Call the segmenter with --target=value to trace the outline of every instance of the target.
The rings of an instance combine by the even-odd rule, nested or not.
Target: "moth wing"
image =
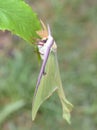
[[[46,74],[42,76],[42,78],[40,83],[35,97],[34,98],[32,106],[32,120],[34,120],[36,116],[38,110],[40,106],[45,100],[51,96],[54,91],[58,89],[56,82],[57,74],[56,67],[57,67],[55,63],[55,57],[53,52],[51,52],[48,59],[45,69]]]
[[[73,105],[67,100],[65,95],[64,92],[62,85],[60,73],[57,59],[57,55],[55,53],[55,60],[56,64],[55,62],[56,65],[57,75],[56,79],[56,83],[58,87],[58,88],[57,92],[60,99],[60,100],[62,107],[63,113],[63,117],[70,125],[70,115],[71,117],[70,112],[72,111]]]
[[[63,111],[63,118],[67,120],[68,123],[70,123],[70,113],[72,109],[73,106],[72,105],[66,98],[64,92],[63,87],[62,89],[62,84],[60,74],[58,65],[57,56],[56,52],[51,52],[48,59],[45,70],[46,74],[47,75],[43,75],[35,97],[34,96],[34,100],[32,108],[32,119],[34,120],[36,116],[38,110],[41,104],[48,98],[53,94],[53,92],[57,90],[57,92],[61,102]]]

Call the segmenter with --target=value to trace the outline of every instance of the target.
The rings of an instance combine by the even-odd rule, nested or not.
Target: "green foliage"
[[[74,108],[72,112],[71,121],[71,125],[69,125],[62,119],[61,115],[61,111],[60,104],[57,94],[55,93],[41,106],[36,118],[35,122],[31,123],[32,97],[34,92],[36,80],[39,70],[37,63],[37,59],[35,55],[31,46],[29,47],[25,44],[20,42],[20,43],[14,41],[14,47],[9,45],[9,49],[12,49],[13,58],[7,54],[12,52],[6,47],[3,50],[4,54],[3,57],[0,49],[0,110],[3,110],[5,105],[9,103],[14,102],[19,99],[25,99],[30,104],[26,104],[25,110],[19,110],[19,112],[12,115],[4,124],[0,130],[6,130],[6,126],[11,130],[17,130],[15,129],[24,130],[55,130],[97,130],[97,115],[96,117],[97,109],[97,43],[97,16],[96,18],[97,12],[97,1],[93,0],[66,0],[60,1],[61,7],[59,7],[59,0],[55,0],[56,3],[50,3],[54,0],[43,0],[42,4],[40,4],[39,0],[26,0],[30,1],[39,13],[40,17],[46,17],[48,22],[49,19],[52,26],[52,30],[56,41],[58,46],[58,58],[63,84],[64,90],[65,88],[66,97],[74,104]]]
[[[3,97],[8,97],[9,100],[13,99],[14,100],[22,99],[27,100],[28,104],[30,102],[32,102],[32,93],[34,92],[36,80],[37,74],[37,70],[36,72],[38,66],[35,64],[38,62],[35,62],[36,61],[36,57],[34,51],[33,53],[33,49],[32,46],[27,46],[25,42],[25,44],[21,42],[18,44],[14,44],[12,52],[11,50],[7,50],[6,54],[2,57],[1,55],[0,58],[0,62],[1,60],[0,67],[0,73],[2,76],[0,78],[0,99],[5,98]],[[34,64],[33,65],[33,60],[34,60]],[[4,61],[3,59],[4,57]],[[33,69],[33,73],[32,71]],[[29,79],[29,83],[28,81]],[[17,48],[19,49],[16,49]],[[34,56],[33,54],[34,53]]]
[[[16,111],[17,111],[25,105],[25,104],[24,100],[21,100],[14,102],[5,106],[4,108],[0,113],[0,125],[3,121],[4,123],[4,121],[7,117],[8,116]]]
[[[31,43],[32,43],[34,39],[38,37],[36,33],[36,31],[40,29],[40,24],[38,19],[36,15],[32,10],[30,6],[27,5],[24,1],[20,0],[0,0],[0,30],[8,30],[24,39],[25,40]]]

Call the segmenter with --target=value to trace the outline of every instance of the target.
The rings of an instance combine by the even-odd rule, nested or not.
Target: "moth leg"
[[[44,75],[48,74],[46,73],[44,69],[43,74]]]
[[[39,51],[40,55],[44,55],[44,54],[40,52]]]
[[[42,46],[43,46],[45,45],[41,42],[40,42],[38,43],[37,44],[37,45]]]

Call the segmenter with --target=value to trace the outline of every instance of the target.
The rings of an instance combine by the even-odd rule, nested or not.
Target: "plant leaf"
[[[8,30],[24,39],[25,40],[31,43],[32,43],[33,40],[39,36],[36,33],[36,31],[40,29],[40,23],[36,15],[32,10],[30,6],[27,5],[24,1],[20,0],[0,0],[0,30]]]
[[[26,104],[24,100],[20,99],[22,100],[17,101],[13,103],[11,103],[5,106],[1,112],[0,113],[0,124],[2,124],[7,117],[11,114],[23,107],[24,107],[25,103]]]
[[[59,70],[58,65],[56,54],[56,52],[51,52],[48,59],[45,70],[46,74],[45,76],[44,74],[42,78],[36,94],[33,101],[32,112],[32,119],[34,120],[36,116],[38,110],[41,104],[55,92],[55,89],[58,93],[59,97],[62,104],[63,112],[63,118],[65,118],[70,124],[70,113],[72,106],[66,99],[62,88],[62,84],[61,82]]]

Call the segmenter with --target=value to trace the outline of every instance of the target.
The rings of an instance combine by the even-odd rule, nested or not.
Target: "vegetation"
[[[97,116],[96,118],[97,108],[96,98],[97,92],[97,54],[96,50],[97,46],[96,44],[97,36],[96,37],[97,29],[97,19],[96,15],[97,9],[97,3],[95,0],[89,1],[91,0],[66,0],[60,1],[56,0],[46,0],[41,3],[37,0],[33,1],[28,0],[28,1],[36,11],[39,15],[40,18],[44,17],[52,26],[53,35],[56,40],[58,47],[58,58],[60,66],[62,80],[66,95],[72,103],[74,107],[72,114],[71,125],[69,125],[60,117],[62,112],[58,104],[60,104],[59,99],[55,93],[48,101],[43,104],[40,109],[36,120],[32,123],[31,115],[32,105],[32,99],[39,70],[38,62],[37,57],[32,46],[28,45],[22,40],[21,40],[15,36],[12,37],[9,32],[0,32],[0,93],[0,111],[6,106],[13,105],[9,103],[16,103],[16,101],[21,101],[23,105],[21,105],[12,113],[4,118],[3,123],[0,130],[7,130],[5,129],[14,130],[28,130],[32,129],[37,130],[57,130],[65,130],[63,129],[70,130],[96,130],[97,126]]]

